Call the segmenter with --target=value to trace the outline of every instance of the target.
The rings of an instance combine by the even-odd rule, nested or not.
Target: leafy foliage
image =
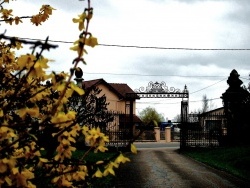
[[[141,120],[142,120],[144,124],[148,124],[152,123],[156,126],[159,124],[157,123],[164,121],[164,119],[163,115],[158,113],[155,108],[151,107],[148,107],[146,108],[139,113],[139,116]]]

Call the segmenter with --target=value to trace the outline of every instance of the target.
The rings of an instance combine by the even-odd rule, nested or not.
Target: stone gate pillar
[[[154,127],[155,136],[156,142],[159,142],[160,140],[160,127]]]
[[[165,127],[165,140],[167,143],[171,142],[171,127]]]
[[[222,96],[225,114],[227,118],[227,135],[226,144],[248,144],[250,143],[249,134],[250,128],[249,113],[250,115],[249,101],[250,95],[248,91],[242,87],[241,86],[243,82],[239,79],[239,75],[236,69],[232,70],[229,77],[228,78],[227,82],[229,86],[225,93],[222,94]]]

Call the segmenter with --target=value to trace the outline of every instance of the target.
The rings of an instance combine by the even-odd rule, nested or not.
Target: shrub
[[[3,187],[9,186],[14,187],[33,187],[46,185],[48,187],[71,187],[79,185],[87,185],[92,178],[115,175],[113,168],[118,168],[120,164],[130,160],[121,153],[113,158],[105,161],[101,160],[95,163],[91,163],[85,160],[86,156],[92,151],[96,152],[104,152],[108,150],[105,143],[110,140],[101,132],[99,127],[90,128],[80,124],[77,112],[69,108],[69,99],[75,91],[80,95],[84,95],[84,90],[80,88],[71,81],[74,73],[78,68],[78,64],[84,62],[83,56],[86,52],[85,46],[94,47],[97,43],[97,39],[88,31],[88,27],[93,14],[93,9],[90,5],[90,0],[87,0],[87,6],[83,13],[72,21],[78,24],[78,27],[81,33],[79,38],[71,49],[77,51],[77,56],[73,61],[73,66],[70,73],[55,73],[47,74],[46,71],[50,60],[43,56],[44,51],[56,48],[57,46],[49,43],[48,37],[44,42],[20,39],[8,36],[4,33],[0,35],[0,127],[0,186]],[[29,18],[32,23],[37,26],[47,20],[55,9],[48,5],[43,5],[37,15],[20,17],[12,16],[12,9],[4,9],[4,4],[10,2],[7,0],[3,0],[1,4],[1,22],[20,24],[23,19]],[[90,145],[89,150],[83,153],[81,157],[74,159],[71,157],[76,150],[75,146],[77,138],[84,135],[85,141]],[[15,56],[15,51],[21,48],[24,45],[30,45],[33,51],[24,55]],[[136,152],[135,146],[131,144],[133,152]]]

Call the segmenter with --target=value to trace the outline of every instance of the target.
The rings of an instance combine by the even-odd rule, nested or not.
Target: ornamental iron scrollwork
[[[150,82],[149,82],[147,87],[145,88],[146,87],[141,87],[138,89],[133,90],[137,93],[178,93],[182,91],[179,89],[177,89],[173,87],[168,88],[166,85],[166,84],[163,80],[161,83],[157,82],[153,83],[152,81]]]
[[[167,87],[165,82],[164,81],[160,82],[151,82],[153,81],[149,82],[147,87],[140,87],[139,89],[135,89],[134,92],[135,93],[127,93],[127,97],[130,98],[137,97],[135,96],[142,98],[187,98],[189,97],[189,93],[187,89],[187,88],[186,84],[183,91],[182,91],[173,87]]]

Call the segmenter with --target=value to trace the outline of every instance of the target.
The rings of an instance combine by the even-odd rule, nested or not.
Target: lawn
[[[233,175],[241,178],[250,181],[250,146],[244,146],[246,147],[240,146],[242,147],[236,147],[214,148],[195,148],[184,151],[182,153],[196,160],[206,164],[213,167],[227,172]]]
[[[84,160],[85,161],[90,164],[94,164],[98,161],[108,161],[113,159],[113,160],[118,156],[119,152],[115,151],[111,151],[94,153],[93,151],[90,151]],[[91,178],[88,180],[90,184],[87,186],[91,188],[104,187],[114,187],[115,177],[116,176],[110,175],[107,176],[102,178]],[[87,150],[76,150],[73,154],[72,158],[74,159],[78,159],[82,157],[86,151]]]
[[[98,161],[106,161],[113,160],[121,153],[117,151],[114,151],[110,149],[109,151],[103,152],[94,153],[94,151],[90,151],[86,156],[83,160],[85,162],[89,165],[94,164]],[[92,178],[91,174],[90,176],[87,176],[86,178],[88,182],[89,183],[87,187],[91,188],[108,187],[114,187],[116,177],[112,175],[109,175],[102,178]],[[78,161],[79,158],[80,160],[88,150],[89,149],[82,149],[80,150],[76,150],[75,153],[74,151],[71,159],[74,163],[74,161]],[[37,187],[49,187],[54,188],[54,186],[50,184],[51,179],[49,178],[47,179],[38,179],[36,183],[37,185]],[[37,175],[39,176],[40,171],[36,171]],[[100,169],[104,168],[100,166]],[[43,154],[46,152],[42,152]],[[88,173],[92,173],[94,172],[90,172]]]

